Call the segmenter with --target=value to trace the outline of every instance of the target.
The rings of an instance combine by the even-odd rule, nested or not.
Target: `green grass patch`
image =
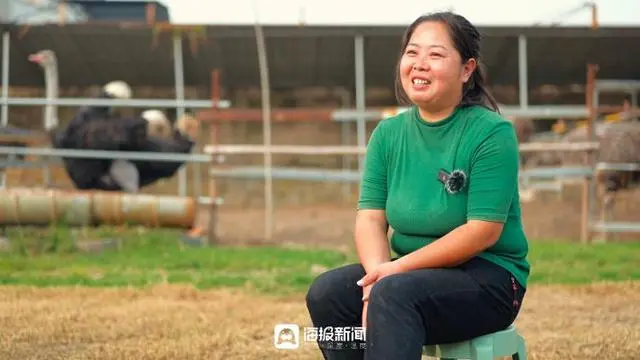
[[[134,230],[118,231],[114,229],[100,233],[53,229],[23,229],[6,235],[11,239],[12,252],[0,253],[0,284],[48,286],[76,285],[89,286],[146,286],[164,282],[173,283],[187,283],[203,289],[215,287],[248,287],[267,292],[284,293],[303,291],[319,271],[343,264],[348,260],[348,256],[337,251],[280,248],[276,247],[191,247],[183,244],[179,239],[180,233],[171,231],[152,231],[138,232]],[[120,248],[86,253],[74,250],[73,239],[88,237],[93,239],[102,237],[111,238],[117,237],[122,239]],[[64,246],[58,246],[61,242],[64,237]]]
[[[640,242],[596,244],[580,244],[563,242],[535,241],[530,244],[530,255],[529,259],[532,266],[532,270],[530,278],[530,283],[546,283],[581,284],[599,281],[609,281],[640,280]]]
[[[102,229],[98,231],[83,231],[72,229],[22,229],[8,232],[12,247],[12,252],[0,253],[0,285],[73,286],[148,286],[160,283],[191,284],[202,289],[218,287],[246,287],[273,294],[287,294],[304,292],[319,272],[357,260],[356,253],[348,254],[329,250],[270,247],[234,247],[226,246],[197,248],[184,245],[179,239],[179,232]],[[530,261],[532,265],[530,284],[544,283],[581,284],[599,281],[640,280],[640,243],[619,243],[588,245],[546,241],[533,241],[530,245]],[[74,238],[88,237],[122,238],[121,247],[92,253],[78,252],[74,247]]]

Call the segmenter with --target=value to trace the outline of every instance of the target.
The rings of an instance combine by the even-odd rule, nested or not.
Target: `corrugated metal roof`
[[[122,79],[134,85],[149,86],[172,86],[174,82],[172,43],[169,33],[161,33],[154,42],[153,28],[146,26],[116,26],[105,24],[72,24],[63,26],[49,25],[31,27],[23,36],[17,27],[12,28],[11,57],[11,85],[44,85],[40,69],[27,61],[28,54],[46,48],[54,50],[58,56],[61,86],[83,86],[101,84],[114,79]],[[494,28],[480,28],[485,37],[483,43],[485,64],[492,84],[518,84],[518,35],[523,34],[528,37],[528,57],[529,87],[536,87],[544,84],[565,85],[586,82],[586,63],[599,63],[599,78],[640,79],[640,46],[640,28],[603,28],[596,30],[584,28]],[[265,28],[272,88],[282,88],[304,86],[354,86],[354,35],[361,32],[365,37],[365,69],[367,86],[392,86],[394,70],[403,27],[316,27],[270,26]],[[186,85],[210,86],[211,69],[220,68],[222,85],[228,88],[259,86],[258,60],[253,26],[204,26],[205,41],[199,44],[197,53],[191,53],[188,39],[183,40],[185,79]]]
[[[61,15],[58,11],[57,4],[50,2],[44,2],[4,0],[0,2],[0,20],[8,23],[27,24],[38,24],[57,22]],[[63,16],[67,23],[87,20],[86,14],[76,5],[68,4]]]

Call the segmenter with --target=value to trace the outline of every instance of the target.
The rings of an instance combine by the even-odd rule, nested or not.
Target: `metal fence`
[[[325,170],[306,170],[290,168],[246,167],[226,168],[222,169],[218,167],[218,155],[236,155],[269,153],[274,154],[323,155],[348,154],[364,154],[367,147],[331,146],[272,146],[268,147],[253,145],[218,145],[205,147],[205,154],[162,154],[156,153],[86,150],[9,147],[0,147],[0,154],[41,156],[51,158],[60,158],[64,157],[164,161],[180,161],[188,163],[208,164],[213,184],[209,196],[197,198],[199,203],[211,205],[210,211],[217,211],[217,207],[222,204],[222,199],[216,198],[215,178],[226,177],[241,178],[284,179],[358,182],[361,176],[359,171],[348,172]],[[600,163],[593,167],[547,168],[526,170],[521,173],[521,177],[545,178],[568,177],[581,178],[587,180],[594,178],[594,171],[603,170],[634,171],[640,170],[639,164],[608,164]],[[536,143],[522,144],[519,149],[523,152],[531,152],[552,150],[561,151],[593,151],[599,148],[596,142],[585,142],[583,143]],[[583,219],[588,230],[606,233],[611,232],[640,232],[640,223],[596,221],[591,215]],[[272,203],[265,202],[265,239],[273,233],[271,218],[274,211]],[[216,224],[209,224],[215,230]],[[586,197],[582,201],[589,201]]]

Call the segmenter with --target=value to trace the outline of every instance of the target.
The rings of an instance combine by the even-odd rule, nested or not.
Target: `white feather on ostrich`
[[[133,95],[133,92],[130,86],[126,82],[119,80],[115,80],[117,81],[112,81],[103,86],[103,92],[112,98],[119,99],[131,99]]]
[[[170,138],[172,135],[172,131],[171,124],[169,120],[166,116],[164,112],[156,109],[150,109],[144,111],[141,115],[142,118],[146,120],[148,124],[147,131],[148,135],[155,136],[163,138]]]

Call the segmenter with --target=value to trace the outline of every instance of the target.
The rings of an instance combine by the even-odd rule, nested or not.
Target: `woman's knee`
[[[408,283],[407,278],[401,274],[395,274],[393,275],[387,276],[375,282],[371,289],[369,298],[370,303],[381,304],[390,304],[399,301],[405,304],[410,298],[407,293],[415,285]]]
[[[418,311],[419,306],[417,306],[419,299],[415,283],[410,283],[405,276],[391,275],[377,281],[372,287],[369,298],[367,321],[373,328],[382,329],[387,329],[383,331],[400,332],[410,329],[413,334],[412,336],[424,337],[423,331],[424,325],[421,314]],[[400,328],[398,323],[403,323]]]
[[[306,296],[306,303],[309,310],[322,306],[330,306],[336,300],[340,301],[343,297],[349,293],[349,289],[358,287],[356,283],[365,273],[360,264],[353,264],[329,270],[316,277],[308,289]]]

